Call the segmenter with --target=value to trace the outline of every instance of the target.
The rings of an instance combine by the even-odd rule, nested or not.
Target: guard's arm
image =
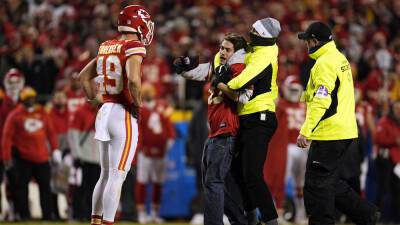
[[[312,132],[321,120],[326,111],[330,106],[332,101],[331,94],[335,87],[335,84],[337,77],[335,70],[325,63],[325,64],[316,65],[317,67],[315,73],[310,78],[316,88],[313,98],[308,102],[307,107],[306,119],[299,133],[308,138],[310,137]]]
[[[228,82],[228,87],[233,90],[237,90],[247,88],[254,84],[255,83],[265,75],[271,73],[268,73],[268,69],[272,70],[272,67],[270,63],[264,65],[260,65],[260,62],[265,62],[266,60],[261,58],[261,56],[265,57],[266,56],[260,54],[260,55],[253,56],[249,61],[250,63],[246,65],[246,68],[237,76]]]

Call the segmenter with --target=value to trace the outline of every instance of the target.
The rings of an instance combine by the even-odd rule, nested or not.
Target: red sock
[[[153,189],[152,191],[153,197],[152,201],[153,203],[158,205],[160,204],[162,187],[161,188],[161,184],[157,183],[154,183],[153,185]]]
[[[102,216],[96,215],[92,215],[91,218],[91,225],[102,225]]]
[[[138,182],[136,183],[135,192],[135,199],[137,204],[142,204],[143,206],[145,201],[146,189],[145,184],[143,184]]]
[[[114,225],[114,222],[105,221],[105,219],[102,223],[102,225]]]

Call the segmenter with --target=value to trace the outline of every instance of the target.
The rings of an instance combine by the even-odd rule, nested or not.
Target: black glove
[[[183,73],[182,72],[191,70],[197,67],[199,63],[199,57],[197,56],[181,56],[177,58],[176,58],[173,63],[175,72],[176,72],[179,74]]]
[[[222,83],[226,84],[230,81],[232,77],[232,73],[229,67],[230,66],[225,65],[221,65],[217,67],[216,67],[214,71],[214,78],[212,81],[212,85],[213,87],[217,87],[218,84],[222,82]]]

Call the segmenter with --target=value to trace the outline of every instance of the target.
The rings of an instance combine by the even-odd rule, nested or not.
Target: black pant
[[[391,222],[400,223],[400,179],[394,174],[393,170],[395,165],[389,157],[388,155],[386,156],[383,154],[379,154],[375,161],[376,165],[377,173],[377,179],[378,185],[376,203],[380,209],[380,210],[384,211],[386,204],[387,200],[390,199],[391,201],[390,210],[391,208],[391,215],[387,215],[384,213],[382,217],[382,222]],[[381,150],[381,152],[386,150]]]
[[[81,191],[82,189],[83,193],[81,193],[82,203],[82,209],[86,220],[90,219],[91,215],[92,199],[93,191],[98,179],[99,179],[100,173],[101,170],[100,165],[88,162],[82,162],[82,186]]]
[[[330,225],[335,223],[335,208],[346,214],[353,221],[359,225],[369,225],[374,218],[376,210],[375,206],[365,200],[361,199],[359,195],[343,180],[339,178],[339,169],[342,163],[343,156],[353,140],[348,140],[326,141],[313,141],[310,147],[307,163],[306,170],[304,192],[304,197],[306,210],[309,217],[309,225],[315,225],[319,224],[324,225]]]
[[[40,203],[42,211],[42,218],[45,220],[52,220],[54,217],[53,203],[52,195],[50,187],[50,166],[48,162],[42,163],[35,163],[25,160],[21,158],[15,158],[15,165],[17,172],[18,170],[17,186],[13,187],[15,190],[15,204],[16,210],[19,214],[22,220],[30,219],[30,215],[28,197],[28,185],[33,177],[37,183],[39,187],[40,197]]]
[[[232,164],[232,173],[241,188],[244,207],[246,211],[251,211],[257,208],[260,210],[261,218],[264,222],[277,218],[277,213],[274,204],[272,196],[268,187],[264,180],[263,170],[268,150],[268,145],[277,127],[277,121],[275,113],[266,111],[268,112],[256,113],[240,116],[240,129],[238,135],[237,149],[238,153],[237,157],[234,158]]]

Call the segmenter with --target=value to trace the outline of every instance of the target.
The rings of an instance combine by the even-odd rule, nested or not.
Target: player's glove
[[[180,74],[183,72],[191,70],[195,68],[199,65],[199,57],[197,56],[181,56],[177,58],[176,58],[173,63],[175,72],[179,74]]]
[[[212,85],[213,87],[217,87],[218,84],[222,82],[222,83],[226,84],[231,80],[232,76],[231,74],[232,74],[230,69],[229,66],[225,65],[221,65],[217,67],[216,67],[214,71],[214,78],[212,81]]]
[[[124,106],[125,110],[129,112],[130,114],[131,115],[138,120],[139,118],[139,112],[140,108],[139,107],[134,105],[135,104],[125,104]]]

